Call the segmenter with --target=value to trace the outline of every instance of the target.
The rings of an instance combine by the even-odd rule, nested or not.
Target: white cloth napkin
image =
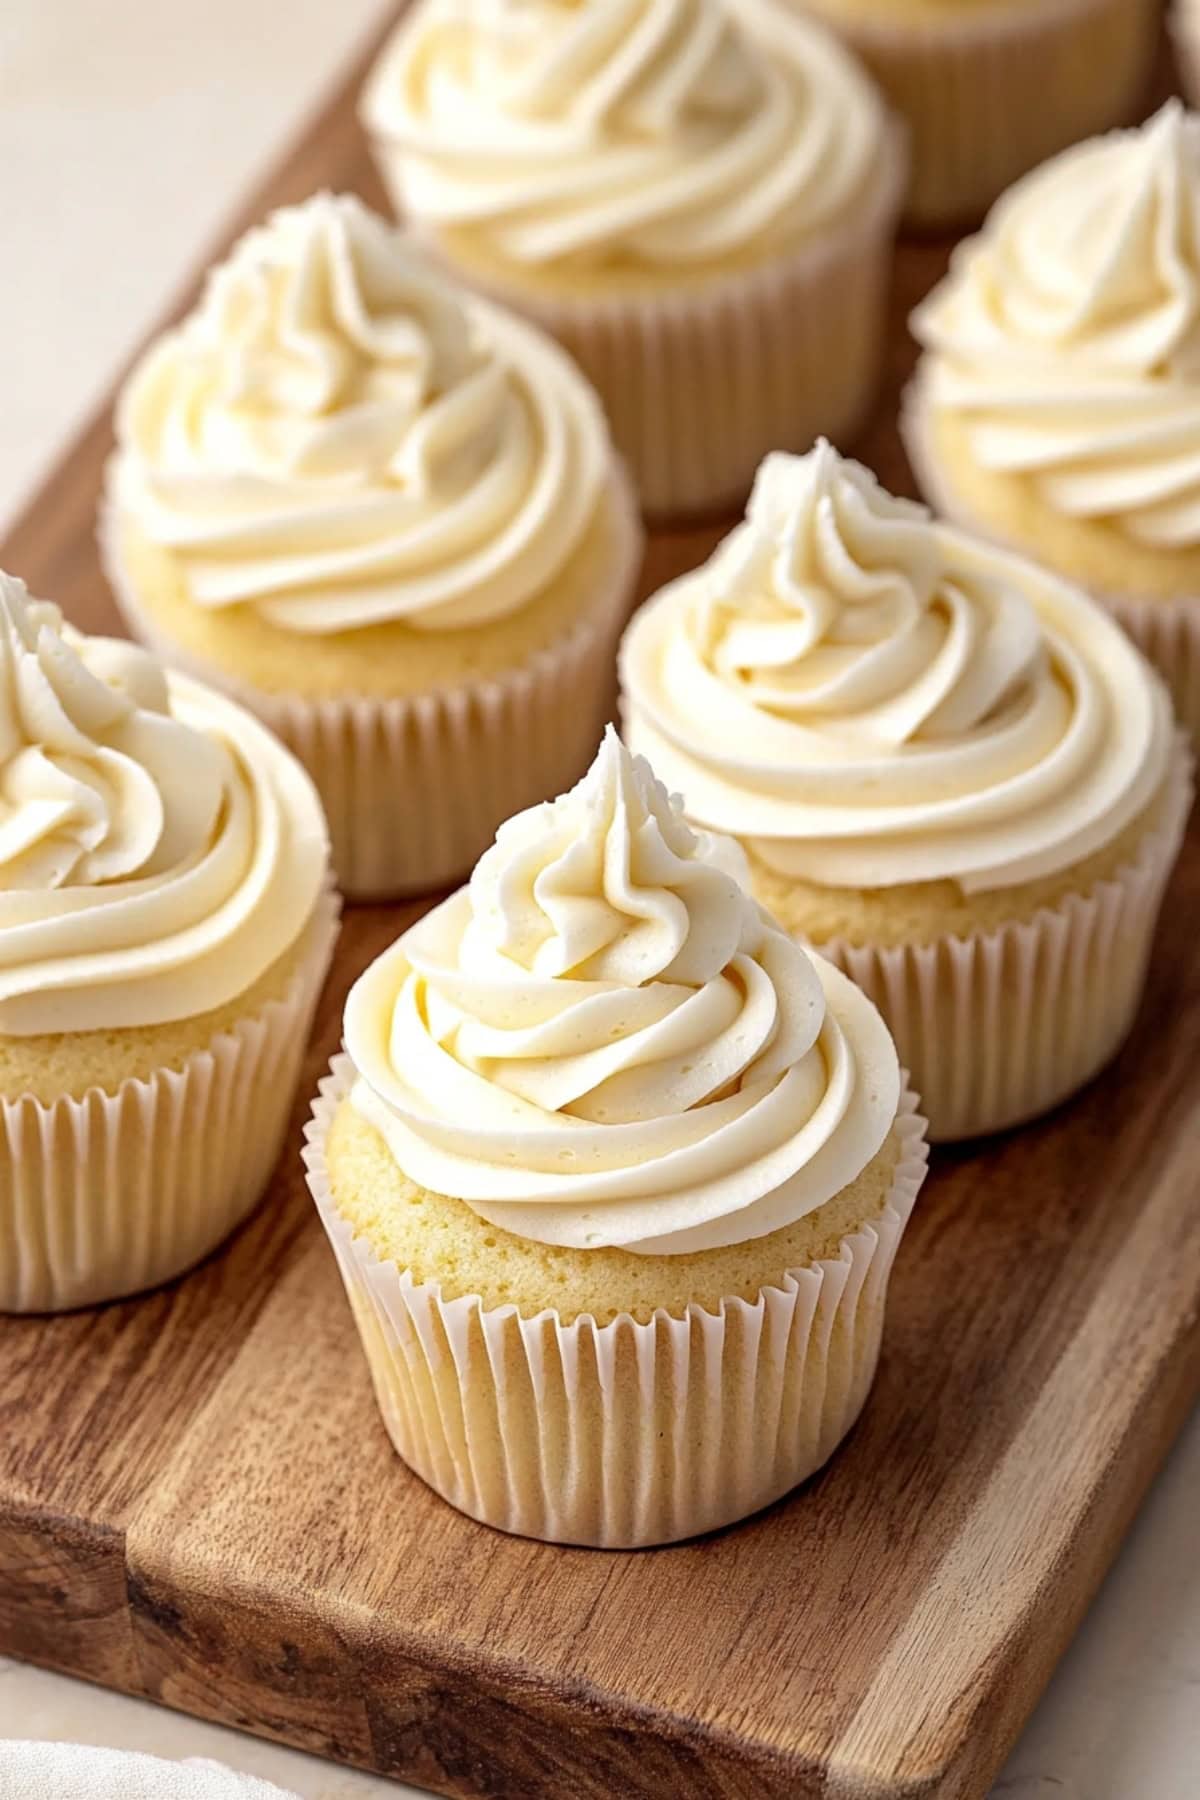
[[[142,1754],[79,1745],[23,1741],[0,1742],[0,1800],[297,1800],[272,1784],[239,1774],[209,1760],[168,1761]]]

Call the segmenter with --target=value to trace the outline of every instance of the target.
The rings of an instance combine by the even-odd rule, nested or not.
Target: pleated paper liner
[[[100,547],[106,574],[126,621],[160,657],[231,695],[266,723],[305,765],[319,792],[328,819],[339,885],[349,899],[388,899],[432,891],[464,879],[506,818],[574,785],[591,760],[613,702],[615,644],[628,616],[643,545],[630,494],[625,495],[621,513],[624,529],[604,589],[568,633],[522,664],[496,677],[467,679],[453,687],[407,697],[274,695],[233,679],[226,671],[187,654],[158,628],[125,568],[112,509],[101,518]],[[318,637],[311,654],[321,656]]]
[[[1141,999],[1163,894],[1179,850],[1192,800],[1192,757],[1181,736],[1172,759],[1164,817],[1146,834],[1133,859],[1110,879],[1038,912],[1031,921],[921,946],[863,947],[836,940],[814,946],[864,990],[884,1016],[920,1095],[932,1142],[962,1140],[1015,1125],[1041,1115],[1078,1090],[1115,1056],[1129,1031]]]
[[[1131,123],[1148,84],[1158,33],[1159,0],[1001,0],[996,5],[943,6],[944,18],[892,23],[884,18],[842,19],[818,3],[811,9],[839,32],[868,67],[910,131],[912,168],[905,217],[909,223],[929,229],[974,223],[1018,177],[1073,143],[1119,125]],[[783,9],[800,0],[774,0]]]
[[[1163,599],[1134,597],[1087,589],[1093,598],[1113,617],[1161,675],[1171,695],[1175,713],[1196,748],[1200,750],[1200,595]],[[942,473],[930,440],[927,410],[918,376],[904,397],[901,425],[906,450],[923,496],[946,519],[1037,561],[1036,550],[1001,536],[961,503],[951,481]]]
[[[900,1150],[890,1193],[881,1215],[843,1239],[836,1257],[788,1272],[752,1304],[733,1297],[715,1314],[693,1305],[679,1318],[661,1310],[645,1325],[626,1315],[600,1327],[588,1316],[566,1325],[552,1308],[526,1320],[510,1305],[487,1309],[477,1296],[445,1299],[436,1282],[416,1283],[393,1262],[383,1262],[337,1210],[324,1150],[331,1121],[354,1079],[352,1063],[337,1056],[313,1106],[305,1153],[309,1185],[334,1250],[363,1344],[385,1426],[404,1462],[451,1504],[479,1521],[519,1535],[597,1547],[639,1547],[676,1541],[741,1519],[780,1497],[821,1467],[855,1422],[870,1389],[878,1357],[889,1273],[926,1171],[925,1123],[907,1092],[896,1123]]]
[[[903,135],[892,132],[872,189],[849,217],[787,256],[705,282],[651,294],[560,297],[519,287],[457,265],[432,233],[421,233],[426,246],[451,274],[535,323],[569,351],[604,401],[614,439],[632,471],[644,513],[660,520],[740,508],[762,456],[775,449],[807,450],[818,434],[842,441],[854,438],[873,406],[881,374],[894,235],[907,167]],[[397,153],[378,140],[374,152],[399,214],[402,206]]]
[[[1167,601],[1133,599],[1099,592],[1095,596],[1160,673],[1169,689],[1177,718],[1189,734],[1193,745],[1200,747],[1200,595],[1177,598]]]
[[[336,941],[341,901],[329,890],[322,895],[307,931],[307,943],[285,992],[190,1056],[181,1067],[126,1081],[113,1093],[94,1088],[80,1098],[65,1096],[48,1105],[30,1096],[0,1099],[0,1312],[61,1311],[130,1295],[174,1278],[211,1252],[255,1207],[277,1162],[317,1001]]]

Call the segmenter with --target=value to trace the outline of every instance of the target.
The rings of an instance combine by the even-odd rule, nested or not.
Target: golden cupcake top
[[[462,1199],[486,1220],[523,1238],[586,1249],[614,1245],[639,1254],[682,1254],[763,1236],[816,1209],[856,1178],[879,1151],[898,1113],[900,1078],[894,1045],[874,1008],[842,975],[800,949],[746,894],[737,846],[694,834],[651,771],[610,730],[588,775],[567,795],[508,820],[465,887],[407,931],[358,981],[347,1002],[344,1041],[357,1073],[350,1103],[383,1135],[404,1174],[427,1190]]]
[[[1014,886],[1072,866],[1111,841],[1144,811],[1166,780],[1173,730],[1165,690],[1137,650],[1088,597],[1030,564],[934,520],[924,507],[887,495],[870,472],[821,443],[807,457],[772,455],[761,467],[745,519],[702,567],[661,591],[635,616],[621,648],[621,676],[626,737],[686,799],[689,816],[708,829],[736,833],[769,868],[833,887],[875,888],[949,878],[968,892]]]
[[[849,55],[817,26],[797,17],[785,34],[784,53],[759,47],[752,8],[730,9],[719,0],[418,0],[401,21],[367,85],[362,112],[368,129],[397,154],[404,210],[417,223],[474,243],[505,266],[597,269],[615,264],[684,272],[790,248],[845,211],[864,192],[884,142],[884,115],[875,91]]]
[[[0,573],[0,1033],[10,1036],[160,1024],[209,1011],[242,994],[296,941],[311,917],[329,868],[325,824],[315,792],[300,766],[267,731],[238,707],[191,681],[165,673],[151,656],[128,642],[82,636],[65,626],[57,607],[30,597],[22,583]]]
[[[914,313],[913,330],[924,350],[914,411],[955,419],[970,457],[981,470],[1029,482],[1042,500],[1063,518],[1107,522],[1140,546],[1167,551],[1200,543],[1200,121],[1174,100],[1140,130],[1117,132],[1075,147],[1034,172],[999,201],[980,234],[957,249],[948,277]]]
[[[353,198],[320,195],[251,231],[210,278],[202,302],[181,327],[158,340],[136,368],[120,399],[110,501],[119,518],[172,555],[191,601],[203,609],[252,607],[274,626],[314,636],[396,621],[421,630],[462,629],[512,614],[546,588],[570,561],[596,517],[613,458],[600,404],[569,358],[533,328],[452,287],[432,272],[402,235]]]

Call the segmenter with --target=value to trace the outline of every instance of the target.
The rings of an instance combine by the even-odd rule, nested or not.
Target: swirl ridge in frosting
[[[546,588],[577,550],[597,513],[612,454],[599,402],[564,353],[530,326],[452,288],[430,270],[407,240],[353,198],[319,195],[249,233],[210,278],[202,303],[181,327],[160,339],[133,373],[119,404],[114,503],[148,539],[173,553],[194,604],[214,609],[250,604],[275,626],[316,635],[397,621],[419,629],[458,629],[509,615]]]
[[[240,996],[290,948],[311,919],[329,867],[325,823],[313,786],[290,754],[243,710],[196,684],[165,673],[146,652],[124,641],[82,637],[65,627],[57,607],[30,597],[21,582],[0,573],[0,1033],[11,1035],[152,1025],[199,1015]]]
[[[898,1110],[899,1073],[892,1041],[873,1007],[835,971],[807,955],[757,908],[737,878],[745,866],[734,844],[695,835],[651,771],[610,732],[590,773],[568,795],[509,820],[465,887],[411,928],[356,983],[346,1009],[346,1044],[357,1073],[351,1104],[384,1135],[405,1174],[428,1189],[462,1199],[489,1222],[538,1242],[586,1248],[613,1244],[638,1253],[685,1253],[762,1236],[823,1204],[856,1177],[879,1150]]]
[[[921,392],[932,409],[962,420],[971,457],[985,471],[1028,479],[1046,503],[1064,517],[1111,522],[1137,544],[1167,550],[1200,543],[1200,120],[1172,100],[1142,129],[1111,134],[1075,147],[1026,178],[995,206],[981,234],[958,248],[948,277],[914,313],[913,331],[928,353],[922,365]]]
[[[663,590],[635,617],[622,646],[621,673],[628,738],[686,796],[689,816],[712,830],[733,831],[771,868],[831,886],[873,888],[949,879],[967,892],[1018,885],[1067,868],[1109,842],[1146,809],[1166,778],[1172,735],[1169,704],[1159,681],[1123,634],[1083,594],[1019,559],[933,521],[925,508],[888,496],[868,471],[821,444],[806,457],[771,455],[759,472],[745,520],[702,568]]]
[[[475,235],[508,264],[587,266],[621,260],[645,266],[683,269],[796,242],[842,210],[863,189],[882,142],[883,111],[869,83],[833,38],[807,21],[791,21],[783,53],[760,51],[745,17],[713,0],[422,0],[401,23],[367,86],[363,113],[370,130],[400,150],[405,212],[422,223]]]

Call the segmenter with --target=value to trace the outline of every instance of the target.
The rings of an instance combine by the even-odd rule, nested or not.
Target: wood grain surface
[[[345,989],[415,909],[353,910],[320,1014],[283,1164],[264,1206],[223,1252],[169,1290],[71,1317],[0,1321],[0,1650],[469,1800],[592,1800],[663,1795],[718,1800],[885,1800],[982,1796],[1067,1643],[1200,1384],[1200,944],[1200,845],[1190,842],[1177,874],[1140,1023],[1119,1062],[1079,1100],[1040,1126],[959,1152],[940,1152],[899,1261],[880,1378],[859,1428],[828,1469],[794,1496],[742,1526],[693,1545],[626,1555],[562,1549],[502,1537],[453,1513],[403,1468],[384,1437],[337,1274],[303,1187],[298,1152],[307,1099],[337,1042]],[[118,627],[93,554],[93,520],[110,427],[102,415],[84,433],[0,550],[0,561],[93,631]],[[324,184],[383,202],[353,117],[358,67],[229,228]],[[888,393],[863,454],[899,490],[910,484],[890,420],[910,359],[903,319],[944,265],[946,247],[927,243],[899,255]],[[721,525],[656,537],[645,576],[646,590],[707,552]]]

